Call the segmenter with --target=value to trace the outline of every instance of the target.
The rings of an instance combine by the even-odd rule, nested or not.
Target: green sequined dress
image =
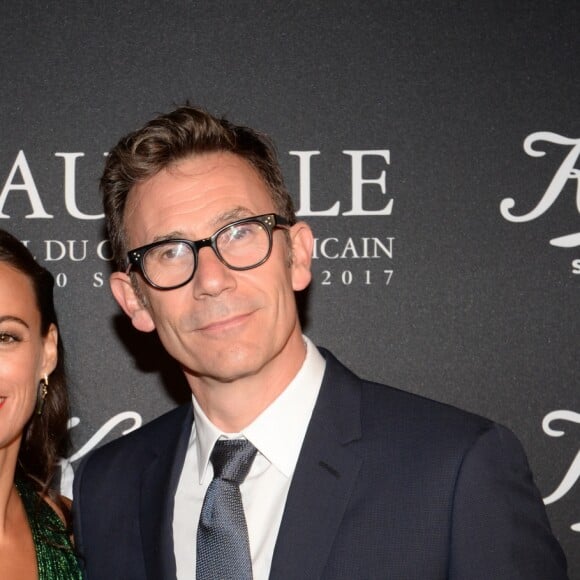
[[[32,533],[36,554],[39,580],[82,580],[82,576],[75,553],[62,521],[46,502],[39,497],[30,484],[21,480],[16,480],[16,486],[24,506]]]

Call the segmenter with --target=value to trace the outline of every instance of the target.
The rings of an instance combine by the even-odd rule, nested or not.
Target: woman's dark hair
[[[66,515],[68,511],[58,499],[57,495],[51,488],[59,458],[66,456],[69,444],[67,424],[69,413],[69,405],[65,372],[64,349],[61,336],[59,331],[57,348],[58,360],[55,368],[49,377],[48,393],[45,399],[42,414],[34,413],[25,428],[18,458],[17,475],[26,477],[41,494],[50,496],[56,502]],[[54,279],[51,273],[37,263],[28,249],[16,238],[4,230],[0,229],[0,262],[10,266],[23,274],[31,281],[41,319],[41,335],[46,337],[52,324],[59,328],[53,298]]]

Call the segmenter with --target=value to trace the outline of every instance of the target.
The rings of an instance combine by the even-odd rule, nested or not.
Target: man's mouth
[[[6,397],[4,396],[0,396],[0,407],[2,407],[6,399]]]
[[[210,323],[205,324],[203,327],[198,329],[198,330],[206,332],[216,332],[237,326],[242,323],[248,318],[249,314],[242,314],[240,315],[236,315],[220,320],[214,321]]]

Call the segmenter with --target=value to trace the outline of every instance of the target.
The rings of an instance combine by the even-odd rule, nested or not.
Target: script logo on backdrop
[[[390,151],[386,149],[370,150],[343,150],[344,159],[350,164],[351,181],[348,204],[338,199],[328,209],[312,210],[311,170],[313,158],[320,155],[321,151],[289,151],[290,155],[298,158],[299,180],[299,217],[370,216],[391,216],[393,209],[394,198],[376,200],[378,196],[387,197],[386,169],[390,164]],[[394,236],[386,234],[378,236],[360,234],[356,237],[345,235],[347,228],[342,227],[336,235],[315,239],[313,257],[315,261],[315,279],[322,287],[337,284],[348,286],[390,285],[393,275],[392,267]],[[25,196],[31,211],[20,217],[32,220],[62,218],[63,212],[59,211],[60,199],[38,188],[34,175],[24,151],[18,151],[0,193],[0,219],[9,219],[7,201],[17,195]],[[67,287],[69,276],[62,266],[85,261],[91,258],[106,262],[112,259],[108,240],[102,240],[92,246],[88,239],[32,239],[25,242],[38,259],[51,263],[59,287]],[[87,221],[103,220],[103,213],[88,213],[80,209],[77,198],[77,175],[84,152],[59,152],[52,155],[59,160],[58,171],[63,176],[64,210],[71,219]],[[104,287],[104,271],[91,272],[86,279],[95,288]],[[372,161],[375,175],[365,176],[364,165],[366,160]],[[380,209],[368,209],[369,205]],[[317,271],[319,264],[323,269]]]
[[[74,471],[71,465],[78,461],[102,443],[107,436],[114,431],[116,427],[126,422],[130,423],[121,431],[121,435],[126,435],[141,427],[143,423],[142,417],[139,413],[132,411],[124,411],[114,416],[104,423],[90,439],[68,458],[61,458],[59,462],[61,470],[60,485],[61,493],[67,497],[73,498],[73,487]],[[71,417],[68,422],[68,426],[69,430],[79,425],[81,420],[77,417]]]
[[[513,198],[504,198],[500,205],[500,213],[506,220],[516,223],[533,221],[544,215],[553,205],[563,191],[568,181],[576,181],[576,206],[580,214],[580,169],[574,166],[580,156],[580,139],[569,138],[552,132],[536,132],[529,135],[524,141],[524,151],[531,157],[544,157],[547,151],[535,145],[540,142],[553,144],[565,147],[564,157],[542,197],[532,210],[522,215],[517,215],[512,212],[516,204]],[[566,248],[580,247],[580,232],[565,234],[550,240],[550,244],[557,247]],[[572,261],[572,274],[580,274],[580,258]]]
[[[580,450],[579,450],[562,480],[553,493],[544,499],[544,503],[548,505],[562,499],[566,494],[570,492],[575,485],[580,479]],[[554,429],[551,422],[565,421],[580,424],[580,413],[567,410],[557,410],[546,415],[542,423],[543,430],[548,435],[552,437],[562,437],[564,433],[563,429]],[[576,532],[580,532],[580,522],[571,525],[571,529]]]

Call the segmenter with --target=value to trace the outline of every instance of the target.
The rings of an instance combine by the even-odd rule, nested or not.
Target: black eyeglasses
[[[230,269],[240,271],[255,268],[264,263],[270,256],[272,247],[272,233],[275,228],[282,227],[286,228],[291,225],[288,220],[276,214],[266,214],[237,220],[219,229],[211,237],[195,241],[180,239],[161,240],[129,251],[127,255],[128,266],[126,271],[127,275],[133,267],[139,268],[144,277],[151,286],[160,289],[175,289],[188,283],[193,277],[197,267],[199,250],[204,247],[211,247],[220,261]]]

